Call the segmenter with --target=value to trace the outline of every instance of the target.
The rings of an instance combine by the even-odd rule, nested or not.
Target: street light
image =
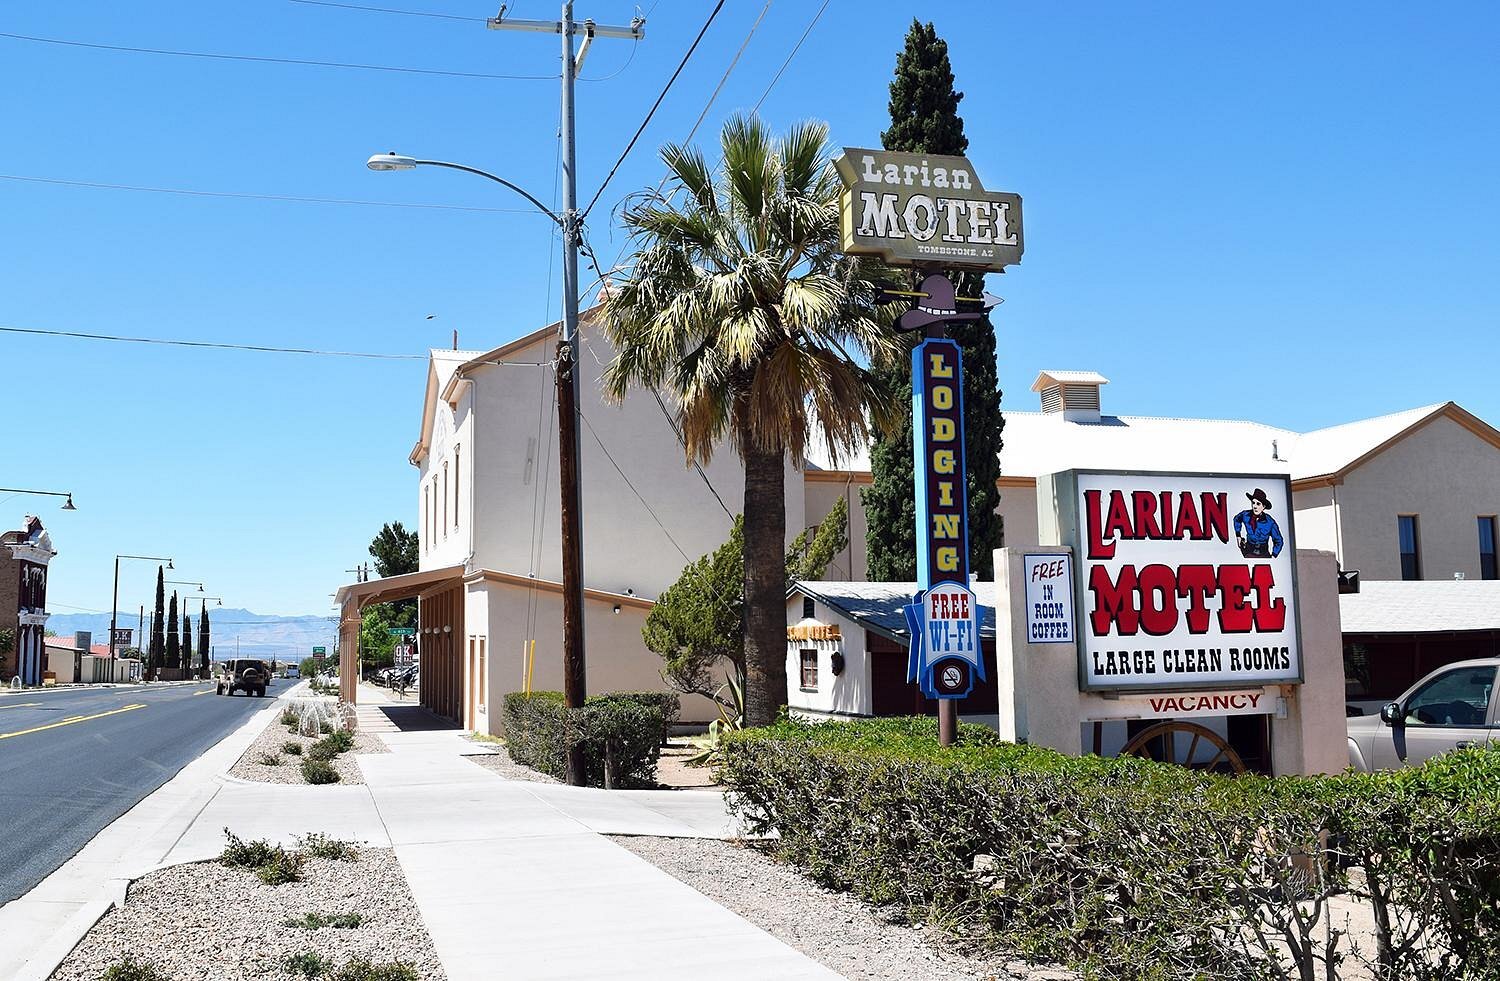
[[[182,581],[164,580],[164,583],[168,584],[187,585],[193,585],[197,586],[200,593],[204,591],[204,584],[200,582],[188,581]]]
[[[62,492],[9,488],[0,488],[0,493],[27,494],[45,496],[61,496],[66,498],[65,502],[60,509],[71,511],[78,510],[73,503],[71,492]]]
[[[165,561],[167,569],[175,569],[172,558],[118,554],[115,557],[114,585],[111,614],[111,626],[109,646],[109,653],[111,658],[115,657],[116,650],[117,616],[119,573],[120,559],[131,559],[153,561]]]
[[[373,155],[367,161],[367,168],[379,172],[414,169],[419,166],[434,166],[462,171],[491,180],[521,195],[561,229],[563,241],[562,284],[563,302],[563,328],[554,370],[557,393],[561,502],[560,511],[563,591],[563,665],[565,706],[582,709],[587,693],[584,636],[584,598],[579,427],[578,314],[578,256],[580,248],[582,218],[576,206],[576,162],[573,134],[572,88],[576,67],[572,41],[571,1],[564,6],[564,21],[556,26],[564,36],[563,148],[564,152],[563,213],[559,216],[528,192],[505,179],[479,169],[450,162],[421,159],[393,152]],[[582,783],[584,763],[582,744],[569,750],[569,783]]]

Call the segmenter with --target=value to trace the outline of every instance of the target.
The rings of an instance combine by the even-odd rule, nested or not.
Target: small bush
[[[359,851],[354,842],[331,838],[321,833],[314,832],[298,838],[297,842],[299,850],[314,857],[336,860],[357,861],[359,857]]]
[[[301,743],[289,740],[283,743],[281,749],[283,753],[295,756],[301,756],[303,752],[303,747]]]
[[[282,965],[288,973],[312,979],[323,978],[333,967],[333,962],[314,951],[303,951],[286,957]]]
[[[626,692],[611,693],[602,697],[606,699],[621,698],[649,706],[655,706],[661,711],[662,719],[661,741],[663,745],[668,741],[671,727],[677,723],[680,717],[681,705],[679,694],[671,692],[630,691]]]
[[[296,710],[290,707],[286,707],[280,717],[280,723],[289,728],[294,729],[300,726],[300,717]]]
[[[338,773],[328,762],[316,759],[304,758],[301,764],[301,772],[304,779],[308,784],[326,784],[339,782],[340,778]]]
[[[568,710],[558,692],[511,693],[504,699],[503,720],[506,741],[512,760],[559,778],[565,778],[569,747],[582,744],[585,758],[585,782],[591,786],[604,786],[606,754],[614,759],[618,787],[655,787],[657,762],[665,726],[663,704],[654,698],[644,701],[629,693],[608,694],[590,698],[581,710]]]
[[[256,762],[261,765],[270,766],[280,766],[282,763],[281,755],[275,753],[263,752],[257,757]]]
[[[400,960],[390,962],[374,963],[362,957],[356,957],[346,963],[333,973],[331,981],[419,981],[419,976],[414,967]]]
[[[300,880],[304,859],[300,854],[278,848],[275,855],[266,863],[256,868],[256,875],[266,884],[275,886]]]
[[[297,928],[313,931],[324,928],[343,929],[351,929],[359,927],[363,921],[362,915],[356,912],[333,914],[325,914],[315,911],[311,911],[298,918],[284,920],[283,925],[290,928]]]
[[[168,976],[156,969],[154,965],[147,962],[138,961],[129,955],[108,967],[100,977],[98,981],[169,981]]]
[[[349,729],[338,729],[325,736],[323,740],[336,748],[337,752],[346,752],[352,750],[354,746],[354,735]]]
[[[319,732],[325,735],[334,733],[334,729],[331,723],[327,721],[319,722]]]
[[[278,846],[273,846],[263,838],[247,842],[237,837],[226,827],[224,831],[227,841],[226,845],[218,859],[219,864],[231,867],[257,868],[270,862],[278,852],[284,851]]]

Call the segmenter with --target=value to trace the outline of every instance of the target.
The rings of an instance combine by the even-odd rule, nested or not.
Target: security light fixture
[[[61,509],[71,511],[76,509],[71,496],[71,493],[69,493],[64,504]]]
[[[399,155],[393,151],[386,154],[377,154],[370,156],[367,162],[367,167],[373,171],[390,171],[415,169],[417,162],[415,158],[409,156]]]

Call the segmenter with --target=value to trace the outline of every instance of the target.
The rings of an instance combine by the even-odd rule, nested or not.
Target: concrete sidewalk
[[[128,881],[161,866],[214,858],[223,849],[225,827],[242,837],[291,844],[296,836],[314,831],[394,849],[450,981],[488,981],[498,974],[517,979],[655,978],[671,973],[711,972],[719,981],[840,978],[827,969],[603,836],[607,834],[724,838],[736,833],[719,793],[711,791],[609,791],[506,780],[464,758],[495,752],[411,707],[388,702],[359,708],[362,727],[379,733],[392,752],[357,756],[365,786],[311,786],[250,783],[225,774],[280,708],[268,707],[101,833],[81,852],[26,896],[0,909],[0,978],[42,981],[111,904],[123,902]]]

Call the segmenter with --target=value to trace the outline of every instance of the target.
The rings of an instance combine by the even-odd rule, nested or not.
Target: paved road
[[[229,698],[215,696],[209,683],[199,685],[163,687],[136,686],[0,695],[0,906],[20,896],[70,858],[99,831],[177,773],[184,766],[267,704],[267,700],[239,695]],[[273,682],[272,695],[289,683]]]

